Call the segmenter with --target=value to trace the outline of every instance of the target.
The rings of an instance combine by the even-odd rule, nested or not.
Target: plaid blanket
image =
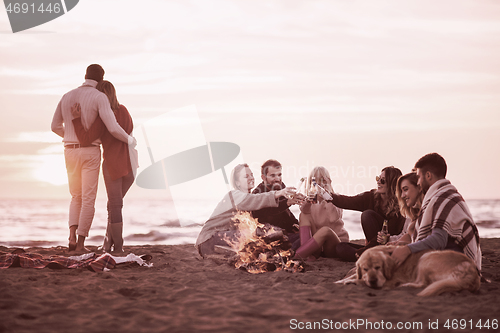
[[[423,200],[423,204],[418,217],[416,229],[418,230],[416,241],[422,240],[429,236],[434,228],[444,229],[464,251],[464,253],[475,262],[479,271],[481,271],[481,254],[479,233],[471,214],[464,200],[455,187],[446,179],[438,181],[430,187]]]
[[[45,257],[40,254],[34,253],[27,253],[22,249],[17,249],[9,253],[0,253],[0,269],[12,267],[35,268],[43,268],[47,267],[53,269],[61,269],[66,268],[70,269],[79,268],[86,268],[92,271],[97,272],[111,269],[116,267],[117,263],[114,257],[107,253],[100,255],[92,253],[78,257],[73,257],[55,256]],[[150,260],[152,256],[145,256],[139,257],[135,256],[130,260],[118,259],[119,263],[127,263],[136,262],[142,265],[146,265],[145,262]]]

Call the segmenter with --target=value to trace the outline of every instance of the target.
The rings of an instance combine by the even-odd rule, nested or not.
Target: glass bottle
[[[317,192],[318,194],[317,184],[314,176],[311,179],[311,185],[309,189],[308,190],[307,197],[308,201],[315,202],[316,202]]]
[[[388,220],[384,220],[383,226],[381,231],[383,235],[383,242],[381,243],[382,245],[385,244],[389,241],[389,237],[390,237],[388,230]]]
[[[301,193],[301,191],[302,185],[303,185],[306,178],[305,177],[301,177],[303,178],[300,178],[299,182],[297,183],[296,190],[297,193]]]
[[[314,176],[312,179],[313,185],[315,188],[317,193],[325,200],[331,200],[333,199],[331,195],[322,187],[318,184],[316,182]]]

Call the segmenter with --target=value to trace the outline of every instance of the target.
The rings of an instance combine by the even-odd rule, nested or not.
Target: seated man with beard
[[[269,207],[254,211],[252,211],[252,216],[258,219],[259,222],[263,224],[268,223],[284,229],[287,233],[289,239],[293,245],[292,247],[295,251],[300,245],[300,239],[298,231],[298,227],[299,223],[297,219],[289,209],[290,206],[302,202],[303,196],[298,195],[293,198],[287,198],[283,196],[278,199],[278,207]],[[286,187],[282,180],[282,166],[277,160],[269,159],[261,166],[261,177],[263,181],[251,192],[255,194],[281,190]]]

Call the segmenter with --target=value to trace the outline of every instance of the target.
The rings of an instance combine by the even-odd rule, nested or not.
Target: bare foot
[[[68,251],[75,251],[77,246],[77,240],[76,231],[78,226],[71,226],[70,229],[69,242],[68,247]]]
[[[77,254],[81,254],[93,252],[91,250],[83,246],[84,247],[78,248],[78,245],[75,250],[76,255]]]
[[[76,242],[74,243],[71,242],[71,239],[68,245],[68,251],[71,252],[76,250]]]
[[[78,235],[78,239],[75,246],[75,251],[80,252],[89,252],[91,251],[86,248],[85,248],[84,244],[85,240],[86,237],[85,237]]]

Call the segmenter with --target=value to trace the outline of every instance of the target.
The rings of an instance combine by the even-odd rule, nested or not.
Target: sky
[[[448,162],[448,177],[466,199],[500,199],[500,3],[492,0],[394,1],[299,0],[265,1],[175,1],[81,0],[75,8],[55,20],[22,32],[12,33],[6,10],[0,8],[0,198],[69,198],[61,139],[49,130],[53,114],[62,95],[83,83],[86,66],[99,62],[106,71],[105,78],[115,85],[119,101],[127,107],[137,128],[181,108],[195,107],[206,142],[221,141],[236,143],[241,149],[240,159],[249,164],[258,179],[262,162],[272,157],[282,162],[284,182],[292,186],[316,165],[328,167],[337,193],[352,195],[376,187],[375,178],[383,167],[393,164],[407,174],[421,156],[431,152],[439,152]],[[166,195],[159,190],[144,189],[134,185],[127,196],[135,199]],[[193,134],[187,131],[173,139],[156,139],[164,147],[178,147]],[[148,167],[148,154],[141,136],[137,139],[142,168]],[[106,197],[102,184],[98,195]]]

